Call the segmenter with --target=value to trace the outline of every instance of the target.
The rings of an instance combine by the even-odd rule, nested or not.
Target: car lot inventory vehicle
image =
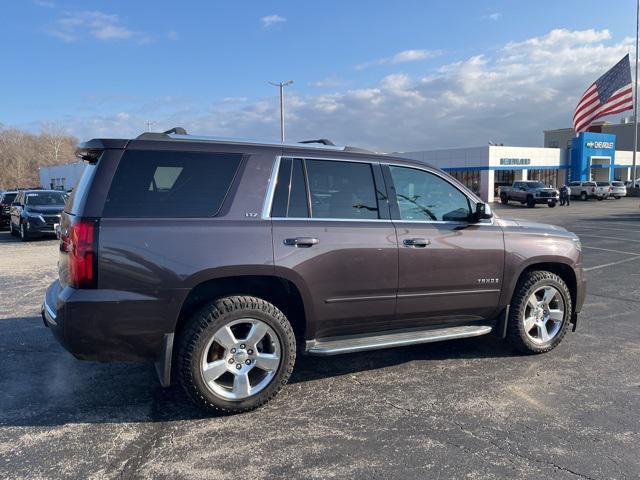
[[[18,192],[16,191],[5,191],[0,194],[0,228],[9,227],[10,223],[10,210],[11,204],[14,200]]]
[[[561,227],[498,218],[469,190],[444,172],[420,163],[318,141],[314,143],[278,144],[222,140],[188,135],[181,128],[162,133],[146,133],[133,140],[96,139],[80,145],[78,154],[89,163],[61,218],[59,277],[48,289],[42,307],[43,320],[60,342],[79,359],[154,362],[163,386],[177,379],[196,403],[207,408],[235,412],[256,408],[273,397],[289,378],[298,352],[323,356],[492,334],[508,339],[518,350],[536,354],[553,349],[576,320],[586,295],[579,238]]]
[[[596,181],[595,195],[596,199],[600,201],[604,200],[610,197],[612,193],[612,187],[611,182],[607,181]]]
[[[60,222],[60,218],[67,196],[62,192],[55,190],[20,190],[16,196],[10,208],[10,228],[11,234],[20,236],[21,240],[26,241],[34,237],[50,234],[55,234],[55,228]]]
[[[614,199],[619,199],[626,196],[627,194],[625,183],[621,181],[614,181],[612,182],[611,183],[611,189],[610,196],[616,198]]]
[[[597,182],[593,181],[574,181],[569,183],[570,193],[571,198],[579,198],[584,201],[588,200],[590,198],[598,198],[601,200],[605,197],[605,193],[603,187],[598,188]],[[608,190],[606,194],[608,196]]]
[[[510,201],[518,201],[522,204],[525,204],[532,209],[537,204],[546,204],[550,207],[555,207],[559,199],[559,192],[556,188],[546,187],[544,183],[539,181],[514,181],[511,187],[499,187],[499,196],[502,204],[506,204]]]

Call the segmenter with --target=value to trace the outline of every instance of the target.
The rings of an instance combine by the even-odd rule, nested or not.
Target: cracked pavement
[[[564,226],[581,235],[588,274],[588,295],[576,333],[568,333],[560,347],[545,355],[523,357],[496,338],[484,337],[325,358],[299,357],[291,382],[263,409],[237,416],[206,417],[194,408],[178,387],[160,388],[151,365],[107,364],[76,361],[57,344],[38,316],[44,288],[56,277],[57,241],[45,239],[23,244],[4,232],[0,233],[0,478],[218,478],[403,478],[636,479],[640,475],[640,262],[634,261],[640,253],[640,212],[638,199],[574,202],[570,208],[495,206],[500,216],[532,219]]]

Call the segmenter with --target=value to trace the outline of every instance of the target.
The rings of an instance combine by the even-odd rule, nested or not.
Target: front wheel
[[[500,196],[501,203],[504,205],[508,204],[508,198],[506,194],[504,193],[503,192]]]
[[[588,196],[586,192],[581,192],[580,197],[580,198],[582,201],[586,201],[588,198]]]
[[[530,197],[527,198],[526,204],[528,208],[534,208],[536,204],[534,198],[530,196]]]
[[[561,342],[568,328],[572,311],[572,301],[570,293],[564,281],[557,275],[548,271],[539,270],[526,272],[519,280],[511,302],[508,323],[508,340],[518,350],[525,353],[542,353],[552,350]]]
[[[553,208],[556,206],[556,202],[555,201],[551,201],[549,202],[548,203],[548,207]]]
[[[180,336],[178,365],[181,384],[193,401],[206,410],[233,413],[245,412],[259,407],[274,397],[287,382],[294,366],[296,353],[295,337],[291,325],[283,313],[270,303],[259,298],[248,296],[231,296],[210,303],[192,317]]]
[[[614,196],[614,197],[616,200],[620,200],[622,198],[619,196]]]

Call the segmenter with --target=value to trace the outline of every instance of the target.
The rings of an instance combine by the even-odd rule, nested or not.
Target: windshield
[[[66,195],[62,193],[56,192],[40,192],[36,193],[26,193],[26,204],[32,206],[64,206],[66,199]]]
[[[526,182],[526,184],[527,188],[531,189],[546,188],[544,183],[540,182]]]
[[[17,194],[15,193],[5,193],[1,198],[1,200],[0,201],[5,204],[9,204],[13,202]]]

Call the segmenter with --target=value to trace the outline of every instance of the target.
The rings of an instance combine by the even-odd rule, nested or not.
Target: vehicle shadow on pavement
[[[48,426],[90,423],[161,422],[210,418],[215,417],[196,408],[176,382],[169,388],[163,388],[159,385],[153,366],[148,364],[102,363],[76,360],[56,342],[38,317],[0,318],[0,357],[2,361],[0,372],[0,427]],[[500,357],[516,355],[507,344],[493,337],[486,337],[327,357],[298,356],[295,369],[289,383],[293,384],[387,368],[418,361],[422,362]]]

